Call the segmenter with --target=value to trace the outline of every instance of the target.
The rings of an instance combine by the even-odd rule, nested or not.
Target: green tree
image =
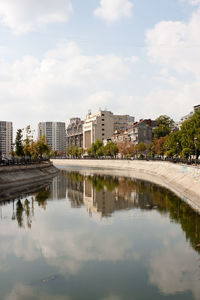
[[[22,136],[23,138],[22,129],[18,129],[16,134],[15,145],[15,149],[16,149],[15,151],[17,156],[22,157],[20,156],[24,156],[23,145]]]
[[[191,117],[182,124],[181,129],[181,143],[182,149],[186,148],[191,150],[190,151],[191,155],[195,155],[197,159],[200,154],[200,110],[197,110]]]
[[[182,134],[181,131],[175,131],[177,132],[170,133],[167,140],[166,141],[166,151],[165,155],[169,157],[179,156],[182,150],[181,139]]]
[[[78,156],[79,150],[77,146],[74,146],[72,149],[72,156],[77,158]]]
[[[31,145],[33,141],[33,135],[31,130],[30,125],[28,125],[25,130],[26,130],[26,138],[24,140],[23,150],[26,157],[27,156],[31,157]]]
[[[171,130],[174,125],[174,121],[169,116],[165,115],[161,115],[156,119],[157,123],[157,127],[153,130],[153,134],[154,138],[158,139],[162,137],[164,137],[170,134]]]
[[[119,151],[118,147],[115,143],[111,142],[108,142],[106,146],[104,148],[104,154],[105,156],[116,157],[116,156]]]
[[[144,155],[144,154],[147,149],[147,145],[145,143],[141,142],[136,146],[137,151],[140,155]]]
[[[49,157],[49,156],[51,149],[47,142],[47,140],[45,136],[42,136],[42,137],[38,139],[34,145],[36,152],[37,157],[42,158],[44,156]]]
[[[97,154],[100,148],[103,147],[103,142],[99,140],[96,140],[96,142],[92,144],[91,149],[90,147],[87,151],[89,156],[96,157],[99,155]]]
[[[79,148],[78,152],[78,156],[81,157],[82,156],[84,152],[83,148]]]

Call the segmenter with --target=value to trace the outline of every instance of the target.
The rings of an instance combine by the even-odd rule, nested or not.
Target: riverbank
[[[165,187],[173,192],[194,209],[200,213],[200,166],[188,166],[179,164],[175,164],[167,162],[153,161],[142,161],[136,160],[132,161],[126,160],[100,160],[58,159],[52,160],[54,166],[60,168],[71,167],[75,170],[83,171],[84,168],[86,172],[90,172],[88,168],[93,168],[95,171],[95,173],[102,173],[102,170],[105,174],[125,176],[152,182],[161,186]]]
[[[58,173],[58,169],[50,162],[46,161],[37,164],[27,165],[20,165],[8,166],[0,167],[0,201],[5,200],[12,199],[10,198],[16,197],[22,193],[27,193],[32,191],[36,188],[41,186],[41,187],[51,182],[51,179]]]

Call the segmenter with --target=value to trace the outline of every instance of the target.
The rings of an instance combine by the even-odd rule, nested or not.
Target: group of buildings
[[[128,115],[115,115],[110,111],[98,109],[100,110],[93,114],[89,111],[84,121],[77,117],[71,118],[69,124],[67,125],[63,122],[40,122],[38,125],[38,138],[46,136],[48,143],[53,151],[63,155],[66,153],[66,149],[71,149],[75,146],[87,150],[97,140],[102,140],[105,145],[108,141],[112,141],[117,144],[124,142],[129,141],[136,145],[142,142],[146,144],[152,143],[153,135],[153,130],[157,125],[156,120],[146,119],[142,119],[135,123],[135,117]],[[3,156],[8,157],[13,147],[13,127],[12,122],[0,121],[0,157]],[[195,105],[193,111],[179,120],[179,127],[182,122],[189,118],[196,110],[200,108],[200,105]]]

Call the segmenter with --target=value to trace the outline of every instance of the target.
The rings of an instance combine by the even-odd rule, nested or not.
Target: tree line
[[[15,150],[12,150],[11,154],[13,158],[19,158],[17,157],[24,158],[31,158],[35,159],[40,158],[49,158],[54,155],[54,153],[51,149],[47,142],[47,140],[45,136],[40,137],[36,140],[33,139],[33,133],[29,125],[25,129],[25,138],[23,138],[23,129],[18,129],[16,134],[15,145]]]

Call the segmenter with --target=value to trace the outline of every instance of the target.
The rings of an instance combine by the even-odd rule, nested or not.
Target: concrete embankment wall
[[[51,162],[41,162],[43,163],[28,165],[12,166],[8,166],[0,167],[0,200],[3,200],[11,198],[13,194],[14,195],[23,191],[27,191],[31,190],[35,187],[48,183],[50,179],[56,175],[58,171]]]
[[[188,166],[179,164],[175,164],[167,162],[151,161],[141,161],[137,160],[131,161],[127,160],[93,160],[63,159],[52,160],[52,161],[56,167],[72,167],[78,170],[83,170],[83,168],[96,168],[95,173],[103,172],[107,174],[114,175],[126,176],[143,180],[152,182],[165,187],[172,191],[193,208],[199,212],[200,212],[200,168],[197,166]]]

